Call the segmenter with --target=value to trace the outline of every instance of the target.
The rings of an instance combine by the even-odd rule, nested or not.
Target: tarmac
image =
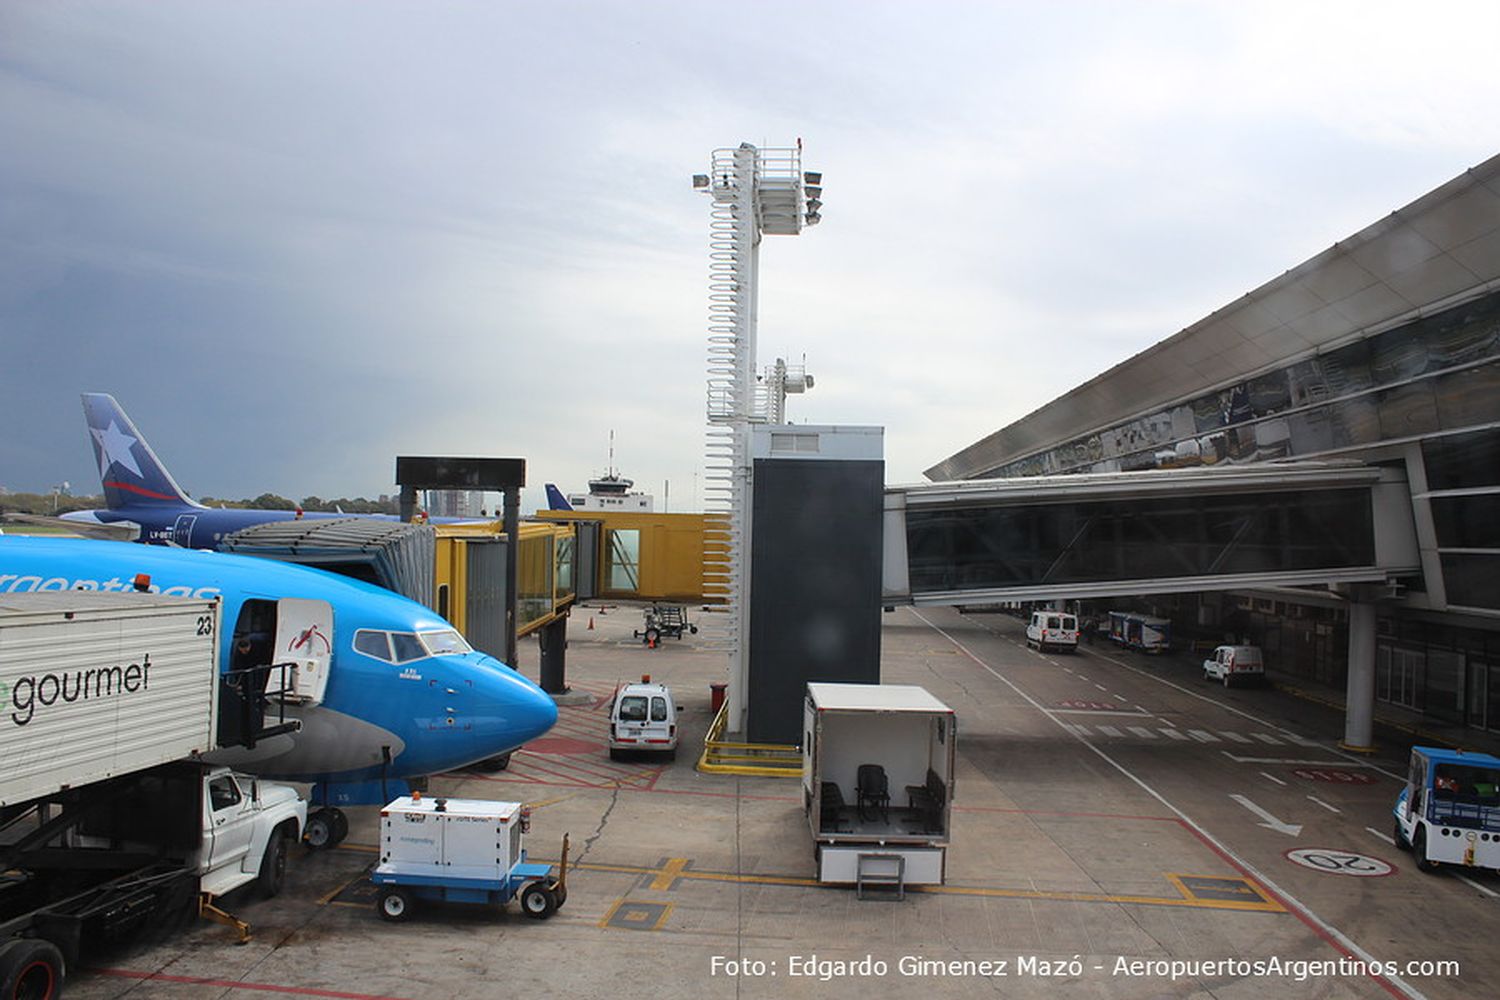
[[[1302,757],[1328,757],[1341,731],[1341,714],[1326,691],[1315,702],[1275,690],[1219,693],[1190,687],[1194,665],[1180,658],[1149,661],[1086,649],[1075,657],[1041,657],[1018,643],[1019,624],[999,617],[904,609],[884,615],[882,669],[886,682],[923,684],[960,717],[952,842],[945,885],[860,899],[852,889],[817,884],[813,844],[797,780],[699,773],[694,765],[710,720],[710,683],[727,680],[727,657],[713,649],[712,613],[697,615],[704,631],[649,649],[630,634],[642,624],[639,607],[595,605],[574,609],[566,658],[570,689],[555,730],[515,753],[507,770],[435,776],[429,794],[526,802],[532,807],[529,860],[555,862],[569,837],[568,902],[548,921],[527,919],[517,907],[427,906],[401,924],[380,919],[366,875],[378,855],[378,807],[349,809],[350,836],[338,849],[294,855],[283,895],[269,902],[230,894],[220,905],[252,924],[252,940],[237,946],[229,929],[204,922],[73,970],[68,995],[75,998],[333,997],[360,1000],[562,995],[632,997],[912,996],[1316,998],[1483,996],[1479,983],[1500,981],[1500,960],[1487,957],[1500,881],[1476,874],[1477,888],[1413,873],[1408,860],[1361,828],[1386,829],[1406,746],[1384,729],[1378,759],[1324,769],[1360,779],[1318,794],[1338,818],[1309,806],[1308,835],[1354,844],[1391,869],[1391,878],[1343,879],[1290,866],[1282,855],[1294,842],[1255,823],[1222,793],[1251,772],[1183,735],[1197,732],[1284,755],[1286,768],[1254,764],[1283,786]],[[644,674],[671,687],[678,701],[682,744],[677,756],[611,761],[604,740],[610,692]],[[1250,792],[1280,815],[1302,800],[1299,787],[1278,801]],[[1369,959],[1401,961],[1400,974],[1349,967]],[[1420,977],[1408,963],[1441,959],[1461,963]],[[537,677],[537,648],[523,642],[520,669]],[[1138,741],[1123,729],[1138,714]]]

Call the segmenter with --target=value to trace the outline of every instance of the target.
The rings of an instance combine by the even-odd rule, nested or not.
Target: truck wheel
[[[336,835],[336,822],[332,814],[335,810],[325,809],[318,809],[307,818],[304,828],[304,841],[312,850],[319,851],[331,848],[337,844],[339,839]]]
[[[61,993],[65,970],[62,954],[56,946],[47,940],[28,938],[16,938],[0,946],[0,996],[8,1000],[55,1000]]]
[[[1405,837],[1400,820],[1395,819],[1392,838],[1396,848],[1403,851],[1407,851],[1411,850],[1412,845]]]
[[[334,840],[331,846],[337,846],[347,837],[349,826],[347,815],[337,808],[328,809],[333,825]]]
[[[384,920],[395,922],[400,922],[409,918],[415,906],[415,899],[406,889],[396,886],[385,886],[380,890],[376,904],[377,911]]]
[[[273,898],[279,894],[284,883],[288,854],[286,833],[282,828],[278,828],[272,831],[266,846],[256,884],[259,895],[266,899]]]
[[[1426,851],[1426,830],[1419,827],[1414,834],[1412,842],[1413,853],[1417,867],[1422,871],[1430,873],[1435,872],[1438,867],[1439,863],[1429,858]]]
[[[543,919],[550,918],[555,912],[558,906],[557,896],[540,882],[532,882],[524,889],[521,898],[521,906],[524,913],[529,917],[536,919]]]

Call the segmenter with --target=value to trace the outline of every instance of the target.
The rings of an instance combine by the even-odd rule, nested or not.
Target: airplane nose
[[[477,759],[502,754],[544,734],[557,723],[558,709],[552,698],[526,677],[487,656],[476,671],[479,675],[470,712],[476,745],[482,746]]]

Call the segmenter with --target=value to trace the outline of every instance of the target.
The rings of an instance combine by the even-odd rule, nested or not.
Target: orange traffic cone
[[[595,630],[595,625],[593,616],[591,616],[587,626],[587,630]]]

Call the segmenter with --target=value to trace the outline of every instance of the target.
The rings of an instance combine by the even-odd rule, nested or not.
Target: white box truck
[[[219,602],[136,593],[51,592],[0,596],[0,873],[0,996],[60,996],[66,966],[231,891],[254,881],[266,896],[280,891],[289,846],[300,838],[307,808],[293,788],[247,777],[200,761],[213,748],[221,684],[218,655]]]
[[[906,885],[943,884],[954,793],[956,719],[954,711],[919,686],[850,684],[809,682],[804,710],[803,777],[804,804],[814,839],[819,881],[832,883],[893,886],[901,893]]]

